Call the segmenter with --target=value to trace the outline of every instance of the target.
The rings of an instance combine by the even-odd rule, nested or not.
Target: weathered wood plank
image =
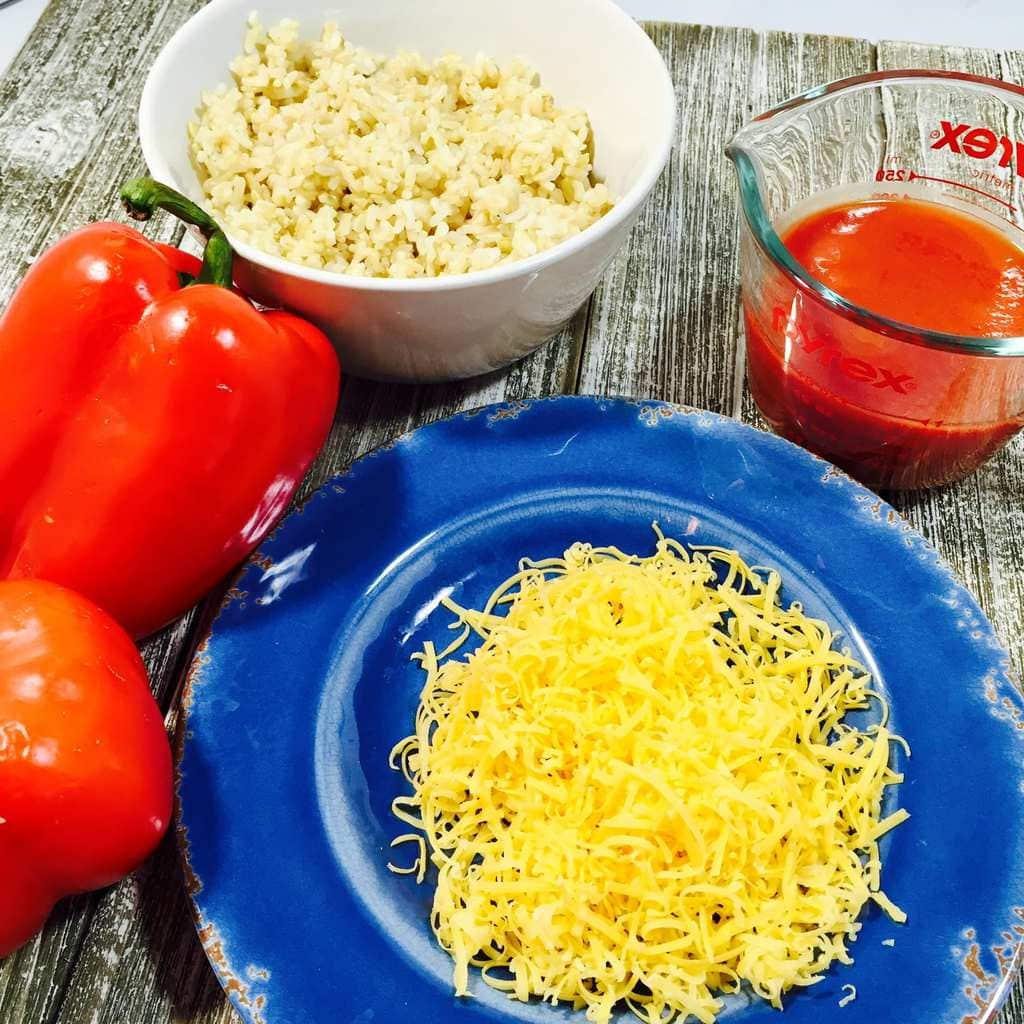
[[[650,29],[677,81],[680,141],[632,240],[594,298],[555,342],[507,372],[458,385],[419,387],[346,380],[333,433],[305,486],[307,492],[359,455],[406,430],[456,411],[484,403],[573,390],[667,398],[753,418],[737,356],[738,316],[736,245],[738,214],[732,173],[720,149],[745,118],[810,85],[871,68],[874,50],[864,41],[655,24]],[[0,303],[10,294],[30,258],[65,231],[93,219],[117,214],[117,186],[143,168],[135,138],[135,108],[146,70],[165,39],[202,0],[55,0],[0,87]],[[169,840],[135,878],[106,892],[69,902],[58,909],[42,935],[0,966],[0,1020],[31,1024],[163,1024],[227,1024],[235,1019],[206,963],[191,922],[173,841]],[[1021,631],[1024,524],[1018,498],[1024,491],[1024,444],[960,488],[903,502],[916,523],[927,531],[982,600],[1004,638]],[[158,697],[167,705],[190,655],[201,609],[148,643],[145,651]],[[931,48],[899,50],[886,43],[879,53],[899,64],[945,59]],[[1020,80],[1021,55],[982,56],[987,71]],[[176,238],[181,233],[170,220],[156,219],[149,229],[157,237]],[[1004,1019],[1024,1024],[1019,992]],[[989,537],[983,544],[971,522],[980,519]]]
[[[51,4],[0,87],[0,303],[5,302],[34,257],[64,233],[91,220],[120,216],[118,193],[121,183],[144,170],[136,139],[136,112],[144,78],[156,55],[183,20],[202,4],[202,0],[118,0],[109,4],[59,2]],[[180,239],[182,229],[172,219],[160,216],[148,227],[147,234],[166,240]]]
[[[54,1019],[66,994],[67,985],[92,915],[97,897],[85,896],[63,902],[51,916],[43,933],[16,953],[0,962],[0,1021],[23,1021],[27,1024],[50,1021]]]
[[[344,380],[337,419],[332,434],[304,486],[303,493],[307,493],[361,455],[400,434],[453,413],[493,402],[509,401],[532,396],[566,393],[573,390],[583,331],[589,315],[589,303],[557,337],[544,347],[509,369],[457,384],[418,385],[370,382],[353,378]]]
[[[877,66],[879,70],[914,68],[927,68],[937,70],[961,71],[993,78],[1001,78],[1001,57],[997,51],[978,48],[911,43],[895,41],[880,41],[877,46]]]
[[[649,30],[665,57],[677,86],[677,144],[625,253],[608,274],[595,297],[581,365],[579,391],[589,393],[665,398],[728,413],[731,407],[737,301],[736,206],[735,187],[721,148],[747,116],[747,84],[757,40],[753,31],[680,25],[657,25]]]
[[[82,944],[75,969],[64,1000],[53,1020],[75,1024],[108,1021],[120,1024],[147,1024],[159,1021],[186,1021],[190,1024],[233,1024],[238,1020],[214,976],[195,931],[185,895],[176,845],[170,836],[157,853],[138,874],[107,894],[94,914],[87,939]]]

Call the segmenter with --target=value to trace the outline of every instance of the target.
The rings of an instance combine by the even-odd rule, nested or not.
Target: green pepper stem
[[[230,288],[232,284],[232,273],[233,251],[223,231],[218,228],[207,240],[203,258],[202,268],[195,283],[211,284]]]
[[[121,198],[128,214],[134,219],[142,221],[148,220],[159,209],[163,209],[189,224],[196,226],[206,239],[202,270],[194,283],[206,283],[231,288],[233,252],[224,233],[215,220],[197,205],[180,193],[166,185],[149,178],[137,178],[129,181],[122,187]]]
[[[128,213],[132,218],[143,221],[147,220],[159,209],[163,209],[188,223],[198,227],[207,238],[219,230],[218,224],[203,210],[196,204],[172,188],[149,178],[137,178],[129,181],[122,187],[121,198]]]

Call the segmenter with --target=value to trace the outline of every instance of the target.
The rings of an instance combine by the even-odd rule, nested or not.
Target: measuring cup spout
[[[724,148],[725,155],[735,164],[741,156],[746,155],[749,159],[757,154],[760,138],[763,132],[763,116],[741,127],[728,142]]]
[[[762,192],[764,185],[764,174],[760,166],[760,155],[757,148],[758,133],[756,124],[751,124],[738,131],[727,144],[724,151],[726,156],[731,160],[736,177],[741,207],[750,228],[762,232],[773,233],[769,219],[766,217]]]

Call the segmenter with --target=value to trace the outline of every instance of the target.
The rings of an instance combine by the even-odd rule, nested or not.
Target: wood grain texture
[[[118,190],[123,181],[144,171],[136,136],[136,112],[144,78],[155,57],[180,23],[202,4],[202,0],[117,0],[105,3],[52,2],[0,86],[0,227],[0,301],[4,303],[33,258],[60,236],[92,219],[121,218]],[[147,227],[147,235],[174,242],[183,234],[179,225],[162,215]]]
[[[722,147],[747,116],[748,83],[756,49],[756,35],[752,31],[680,25],[658,25],[649,29],[677,82],[677,144],[623,256],[612,267],[594,297],[591,324],[585,342],[578,386],[583,393],[665,398],[727,413],[731,410],[735,355],[737,255],[735,245],[738,217],[734,187]]]
[[[681,401],[759,422],[745,389],[737,283],[738,208],[731,169],[721,150],[730,136],[748,117],[813,84],[879,67],[943,64],[1021,81],[1024,55],[868,43],[860,40],[679,25],[648,26],[677,83],[678,143],[630,242],[588,304],[555,341],[509,370],[457,385],[382,385],[346,378],[332,434],[303,489],[306,493],[366,451],[413,427],[478,404],[575,390]],[[163,42],[203,0],[54,0],[0,87],[0,305],[7,299],[32,258],[61,234],[92,219],[117,216],[118,184],[143,169],[135,135],[135,113],[144,75]],[[0,965],[0,1024],[233,1024],[237,1019],[213,977],[192,926],[174,843],[170,839],[135,877],[105,892],[69,901],[57,909],[41,936]],[[973,479],[944,491],[899,499],[900,508],[934,541],[993,618],[1019,672],[1024,668],[1024,509],[1024,441],[1020,440]],[[174,722],[174,695],[190,659],[201,618],[218,600],[213,594],[208,603],[144,646],[155,691]],[[163,216],[146,227],[152,236],[177,241],[182,231]],[[1017,991],[1004,1014],[1003,1024],[1024,1024],[1024,1000]]]

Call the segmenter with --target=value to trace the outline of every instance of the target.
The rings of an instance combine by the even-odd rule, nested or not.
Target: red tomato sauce
[[[998,449],[1024,424],[1024,359],[974,356],[921,347],[884,337],[851,322],[788,283],[767,286],[756,303],[745,295],[749,383],[757,405],[778,432],[833,461],[869,485],[880,488],[929,486],[966,475]],[[1024,336],[1024,252],[1007,234],[979,218],[936,203],[904,198],[855,201],[811,213],[781,233],[785,246],[814,277],[857,306],[912,326],[974,337]]]

